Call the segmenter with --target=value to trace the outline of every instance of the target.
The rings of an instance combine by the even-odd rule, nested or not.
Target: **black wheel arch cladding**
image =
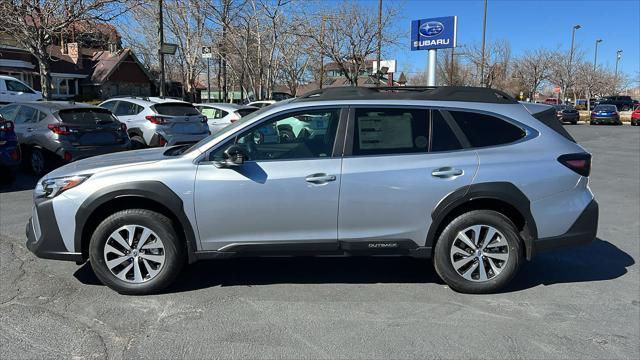
[[[163,183],[159,181],[135,181],[109,186],[101,189],[95,192],[86,199],[79,208],[75,216],[76,225],[74,236],[74,244],[76,251],[86,254],[86,246],[83,237],[86,233],[85,229],[89,220],[96,210],[108,202],[119,199],[128,198],[140,198],[160,204],[170,211],[183,229],[190,261],[197,247],[195,234],[190,222],[185,213],[182,200],[179,196]]]
[[[474,209],[473,203],[477,203],[485,201],[497,201],[505,204],[517,211],[524,221],[523,227],[521,233],[525,248],[527,259],[531,259],[534,240],[537,239],[537,229],[536,224],[530,209],[530,202],[524,193],[513,184],[509,182],[487,182],[464,186],[457,189],[442,199],[431,213],[432,223],[428,230],[426,242],[425,246],[433,248],[439,234],[447,224],[443,223],[451,213],[452,215],[458,209],[467,205],[471,205],[471,209]]]

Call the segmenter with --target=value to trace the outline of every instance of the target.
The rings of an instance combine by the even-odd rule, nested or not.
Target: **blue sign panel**
[[[456,46],[457,26],[457,16],[452,16],[448,17],[442,17],[417,20],[413,20],[411,24],[411,51],[435,49],[452,48]]]

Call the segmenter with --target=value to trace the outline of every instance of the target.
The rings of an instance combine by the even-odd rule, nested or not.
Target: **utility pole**
[[[377,48],[377,56],[376,77],[376,87],[379,87],[380,85],[381,52],[382,36],[382,31],[381,27],[382,23],[382,0],[378,0],[378,30],[377,35],[378,39]]]
[[[158,48],[159,56],[160,78],[160,86],[159,93],[160,97],[165,96],[165,73],[164,54],[162,50],[163,45],[164,41],[163,30],[163,0],[158,0]]]
[[[210,80],[210,58],[207,58],[207,101],[210,102],[211,91]]]
[[[325,22],[325,18],[323,15],[321,18],[320,40],[320,70],[319,85],[319,89],[323,89],[324,75],[324,40]]]
[[[487,4],[487,0],[484,0],[484,5],[483,26],[482,36],[481,55],[480,80],[481,86],[484,87],[484,76],[485,54],[485,46],[486,30],[486,26]]]

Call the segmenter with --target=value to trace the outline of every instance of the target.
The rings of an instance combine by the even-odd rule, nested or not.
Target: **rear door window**
[[[0,115],[6,119],[7,120],[14,121],[15,117],[16,110],[18,109],[18,105],[13,104],[15,105],[8,105],[1,108],[0,109]]]
[[[431,131],[432,135],[431,144],[431,152],[446,151],[450,151],[462,149],[463,147],[458,138],[443,116],[441,112],[436,110],[432,110],[432,120]]]
[[[152,106],[159,115],[176,116],[191,116],[200,114],[196,108],[190,104],[186,103],[163,103]]]
[[[414,153],[428,153],[429,139],[429,109],[377,108],[356,108],[355,113],[353,155],[372,155]]]
[[[100,108],[77,108],[75,109],[60,110],[58,114],[63,123],[77,125],[94,125],[105,124],[114,122],[114,118],[109,110]]]
[[[33,123],[38,121],[38,117],[37,115],[38,111],[36,109],[26,106],[21,106],[15,117],[15,123],[18,124]]]
[[[482,147],[493,146],[511,143],[523,138],[526,134],[523,129],[499,118],[490,115],[478,113],[462,111],[448,111],[448,113],[463,132],[472,147]]]

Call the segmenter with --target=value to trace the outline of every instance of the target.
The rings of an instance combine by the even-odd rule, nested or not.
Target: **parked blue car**
[[[20,153],[15,132],[14,131],[14,126],[13,122],[5,120],[1,115],[0,117],[0,181],[11,181],[15,176],[15,172],[16,168],[20,162]]]

